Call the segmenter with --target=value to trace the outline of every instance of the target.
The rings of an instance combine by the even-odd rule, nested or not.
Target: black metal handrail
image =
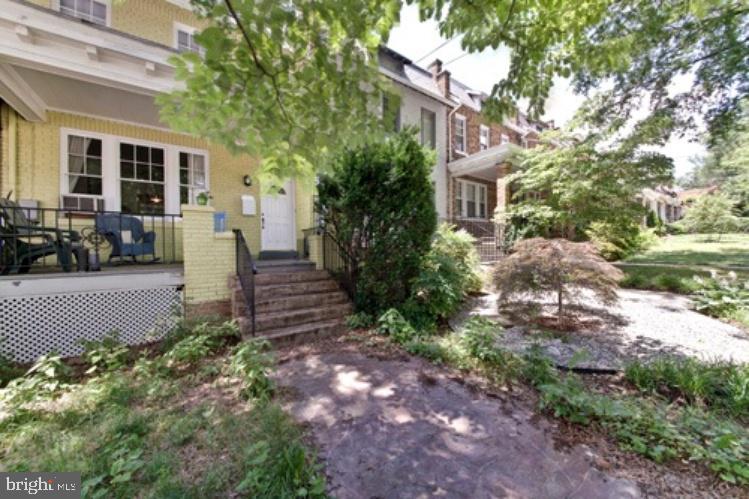
[[[330,275],[335,278],[352,301],[355,297],[358,271],[358,264],[344,245],[326,228],[321,228],[317,230],[321,233],[322,241],[322,255],[323,267]]]
[[[254,273],[255,275],[255,265],[252,255],[242,231],[238,229],[234,229],[236,245],[236,274],[240,284],[248,313],[251,320],[251,334],[255,337],[256,329],[255,285]]]
[[[17,273],[26,273],[35,269],[73,271],[96,270],[105,258],[107,263],[163,263],[167,264],[181,262],[181,256],[178,252],[176,222],[181,216],[176,214],[124,213],[115,211],[25,207],[21,207],[5,198],[0,198],[0,274]]]

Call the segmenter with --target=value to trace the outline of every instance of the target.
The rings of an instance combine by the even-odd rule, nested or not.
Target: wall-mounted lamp
[[[243,182],[246,187],[248,187],[252,186],[252,179],[250,175],[245,175],[243,178]]]

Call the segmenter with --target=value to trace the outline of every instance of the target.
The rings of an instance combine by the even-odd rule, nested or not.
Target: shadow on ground
[[[331,495],[341,498],[464,497],[469,498],[508,497],[578,498],[639,497],[641,492],[633,482],[606,476],[592,466],[584,448],[576,447],[567,452],[555,450],[552,438],[544,422],[532,422],[532,413],[511,403],[477,395],[420,360],[379,360],[354,353],[309,355],[281,364],[275,375],[279,384],[290,388],[296,395],[284,404],[297,420],[310,425],[326,466]]]

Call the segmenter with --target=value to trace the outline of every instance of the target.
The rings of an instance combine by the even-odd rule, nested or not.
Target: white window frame
[[[480,150],[487,150],[490,146],[490,128],[487,126],[482,124],[479,128],[479,146]]]
[[[467,153],[466,149],[467,143],[467,121],[465,116],[459,114],[455,114],[455,136],[457,139],[458,122],[462,123],[462,139],[459,143],[457,142],[453,145],[455,152],[459,154],[466,155]],[[461,150],[456,146],[461,145]]]
[[[177,151],[177,165],[178,175],[181,168],[179,158],[180,154],[184,153],[193,156],[203,156],[203,164],[205,180],[205,184],[202,188],[194,187],[193,184],[182,184],[181,179],[178,178],[178,199],[181,204],[181,188],[184,186],[188,188],[188,196],[192,202],[187,204],[193,204],[194,201],[201,192],[209,192],[208,155],[197,150],[190,150],[186,148],[179,148]],[[188,174],[190,178],[187,180],[191,180],[192,173],[191,168],[188,168]]]
[[[203,155],[205,163],[206,184],[205,190],[210,191],[210,155],[208,150],[181,146],[162,142],[141,140],[125,136],[106,134],[79,129],[60,128],[60,193],[64,195],[76,195],[68,193],[69,187],[67,183],[67,165],[68,157],[67,153],[68,135],[74,135],[95,138],[102,140],[102,191],[106,210],[121,212],[120,144],[124,143],[164,149],[165,158],[164,187],[164,214],[180,214],[180,205],[179,152]]]
[[[431,136],[432,141],[431,148],[437,150],[437,112],[429,108],[421,107],[420,110],[420,122],[419,126],[420,130],[421,145],[424,146],[426,145],[424,125],[424,117],[425,113],[431,113],[432,119],[432,125],[433,129],[429,131]]]
[[[179,50],[179,32],[181,31],[186,33],[192,37],[199,31],[199,29],[176,21],[173,24],[173,45],[176,50]],[[188,50],[203,56],[204,51],[203,47],[199,46],[197,51]]]
[[[489,216],[488,209],[488,189],[486,185],[481,183],[464,180],[457,180],[455,199],[460,201],[460,213],[455,214],[458,218],[470,220],[488,220]],[[476,199],[476,216],[472,217],[467,216],[467,188],[468,184],[474,186],[477,194]],[[484,217],[479,216],[481,203],[484,205]]]
[[[62,208],[62,196],[73,196],[94,199],[104,199],[106,208],[105,161],[105,150],[106,144],[103,135],[84,131],[73,131],[61,135],[60,148],[60,205]],[[83,194],[70,192],[69,175],[69,136],[76,136],[86,138],[101,140],[102,144],[101,168],[102,186],[102,195],[97,195]]]
[[[91,23],[95,25],[101,25],[88,19],[72,14],[64,13],[61,8],[61,4],[60,0],[53,0],[52,4],[52,8],[57,11],[67,16],[73,17],[77,19],[81,19]],[[105,4],[106,10],[106,15],[105,26],[111,27],[112,8],[112,4],[111,0],[94,0],[100,3]]]

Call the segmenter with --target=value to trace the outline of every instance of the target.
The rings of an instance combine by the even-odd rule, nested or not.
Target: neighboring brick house
[[[552,124],[528,120],[526,116],[519,112],[514,117],[499,123],[487,119],[482,113],[482,104],[488,96],[484,93],[473,89],[452,77],[449,71],[443,69],[441,60],[435,60],[428,68],[437,86],[444,96],[452,101],[457,106],[448,111],[448,204],[448,219],[491,222],[497,206],[506,206],[510,198],[508,189],[503,180],[510,171],[509,158],[516,147],[533,147],[538,143],[540,131],[551,128]]]

